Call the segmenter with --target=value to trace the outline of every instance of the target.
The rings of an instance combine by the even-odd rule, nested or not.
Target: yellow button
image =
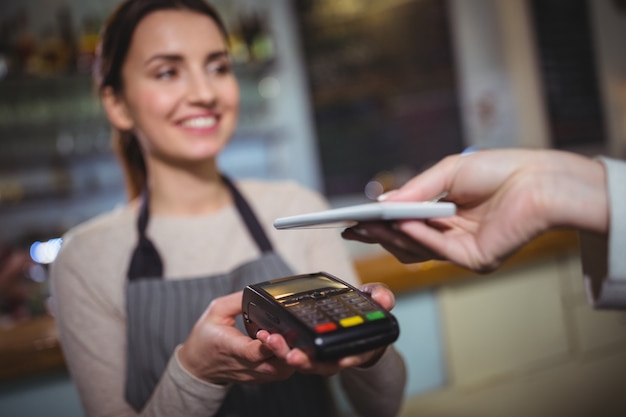
[[[351,317],[345,318],[341,320],[340,321],[340,325],[343,327],[349,327],[361,324],[364,322],[363,318],[359,316],[353,316]]]

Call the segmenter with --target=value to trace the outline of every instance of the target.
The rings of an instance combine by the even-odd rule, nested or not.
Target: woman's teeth
[[[181,124],[185,127],[196,128],[206,128],[214,126],[216,123],[216,117],[201,117],[186,120]]]

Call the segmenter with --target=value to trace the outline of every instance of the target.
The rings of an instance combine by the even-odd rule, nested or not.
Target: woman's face
[[[161,10],[147,15],[137,26],[122,69],[123,91],[115,100],[118,107],[118,121],[112,120],[116,127],[126,130],[132,129],[137,136],[148,159],[155,158],[172,163],[186,163],[214,158],[225,146],[235,130],[239,103],[239,91],[223,37],[215,22],[209,16],[186,10]]]

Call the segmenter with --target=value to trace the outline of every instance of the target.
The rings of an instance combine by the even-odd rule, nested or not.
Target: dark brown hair
[[[129,49],[133,34],[141,20],[151,13],[161,10],[187,10],[206,15],[216,23],[226,41],[228,37],[226,29],[216,9],[204,0],[126,0],[119,5],[107,20],[102,31],[94,73],[94,77],[98,91],[101,93],[106,87],[110,87],[117,94],[121,93],[123,89],[122,68]],[[132,132],[113,129],[112,136],[113,146],[119,158],[124,171],[128,197],[132,199],[140,194],[146,186],[147,176],[145,161],[138,140]]]

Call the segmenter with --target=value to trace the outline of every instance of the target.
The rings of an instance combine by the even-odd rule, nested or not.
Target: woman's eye
[[[214,64],[209,66],[209,73],[219,75],[230,74],[232,71],[232,67],[230,63],[220,63],[218,64]]]
[[[158,79],[165,80],[170,79],[176,76],[176,71],[173,69],[165,69],[157,72],[156,76]]]

